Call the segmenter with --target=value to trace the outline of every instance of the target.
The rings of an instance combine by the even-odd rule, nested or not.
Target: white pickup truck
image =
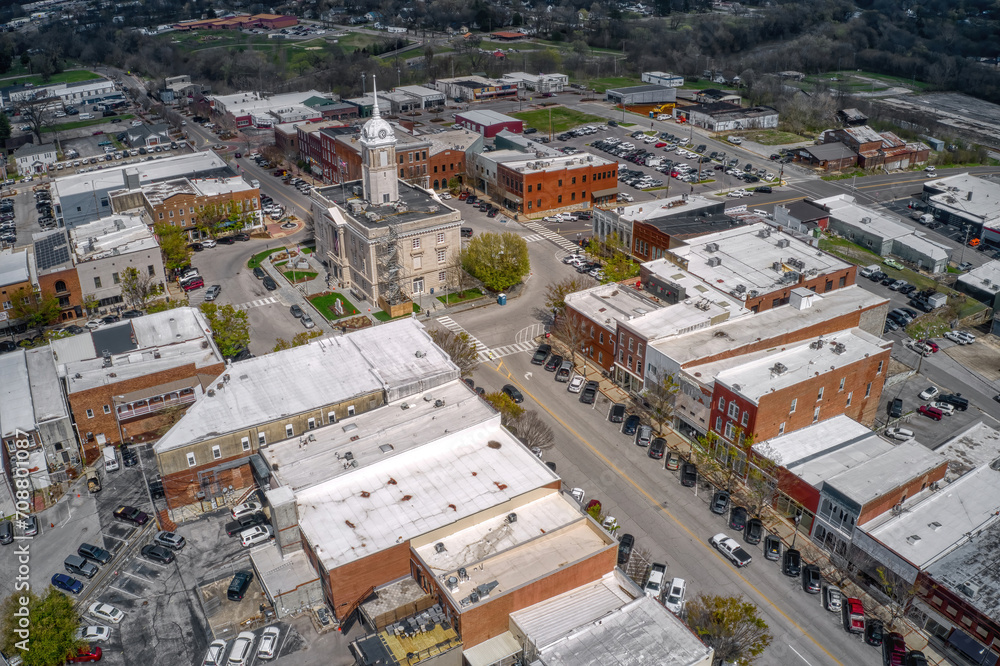
[[[718,533],[710,539],[710,543],[721,553],[734,564],[738,567],[743,567],[749,565],[752,560],[751,556],[743,549],[736,540],[728,536],[724,533]]]
[[[658,563],[653,563],[651,572],[649,578],[644,587],[645,594],[659,600],[665,576],[666,568],[666,564]]]

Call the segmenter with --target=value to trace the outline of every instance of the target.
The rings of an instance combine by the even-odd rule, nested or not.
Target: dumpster
[[[498,296],[497,301],[500,306],[506,305],[507,299],[506,294],[501,292]]]

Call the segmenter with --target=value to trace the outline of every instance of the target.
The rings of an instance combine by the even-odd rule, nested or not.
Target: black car
[[[729,526],[730,528],[741,532],[746,528],[747,522],[747,512],[745,508],[735,505],[730,512]]]
[[[129,448],[126,444],[122,444],[120,448],[123,461],[125,467],[132,467],[137,465],[139,461],[137,453],[133,449]]]
[[[776,535],[770,534],[764,537],[764,545],[763,547],[765,559],[776,561],[781,558],[782,544],[780,540]]]
[[[864,635],[864,640],[867,644],[878,647],[882,645],[883,639],[883,626],[881,621],[873,618],[868,618],[866,621]]]
[[[141,317],[144,314],[141,310],[127,310],[120,313],[121,319],[132,319]]]
[[[634,539],[633,535],[627,533],[622,535],[620,539],[617,560],[618,566],[624,566],[628,561],[634,546]]]
[[[771,186],[763,185],[765,186],[759,186],[755,188],[755,191],[759,193],[772,193],[772,189]]]
[[[294,318],[301,318],[304,314],[302,308],[297,304],[293,304],[290,308],[290,312]]]
[[[959,393],[955,394],[942,394],[938,396],[937,401],[947,403],[953,405],[958,411],[966,411],[970,402]]]
[[[196,252],[198,252],[203,251],[204,248],[202,244],[198,242],[193,242],[188,245],[188,248]]]
[[[551,345],[547,344],[541,344],[536,350],[532,356],[531,363],[535,365],[543,365],[551,352]]]
[[[217,239],[217,243],[220,244],[231,245],[235,243],[235,238],[231,236],[224,236]]]
[[[665,453],[666,447],[666,440],[663,438],[655,438],[651,443],[648,452],[648,457],[655,459],[662,459]]]
[[[244,232],[240,232],[232,236],[233,239],[237,241],[246,242],[250,240],[250,235]]]
[[[563,356],[556,354],[552,354],[544,365],[544,370],[551,372],[555,372],[561,365],[563,360]]]
[[[902,294],[907,295],[916,290],[916,286],[911,284],[907,284],[902,287],[897,291]]]
[[[757,544],[761,541],[764,529],[762,521],[757,518],[751,518],[747,523],[744,532],[744,541],[749,544]]]
[[[716,491],[710,506],[712,512],[716,514],[721,515],[725,513],[729,506],[730,497],[729,493],[722,491]]]
[[[626,413],[625,405],[616,402],[610,409],[608,417],[609,421],[613,423],[622,423]]]
[[[580,401],[586,404],[592,404],[595,402],[599,384],[596,380],[590,380],[585,385],[581,393]]]
[[[814,594],[820,593],[821,589],[821,574],[819,566],[815,564],[809,564],[802,568],[802,582],[803,588],[807,593]]]
[[[168,549],[162,546],[149,544],[145,546],[141,549],[141,554],[148,559],[154,561],[164,564],[168,564],[174,561],[174,554]]]
[[[235,575],[227,591],[227,599],[234,601],[241,601],[253,579],[253,573],[248,571],[238,571]]]
[[[253,269],[253,275],[258,279],[262,279],[268,276],[267,275],[263,268],[258,266]]]
[[[507,384],[502,387],[502,392],[508,396],[512,401],[518,404],[522,403],[524,399],[523,395],[517,388],[509,384]]]
[[[14,536],[13,522],[8,520],[0,522],[0,544],[7,545],[13,542]]]
[[[623,434],[628,435],[635,435],[637,429],[641,422],[639,415],[631,414],[625,420],[622,429]]]
[[[891,402],[889,408],[889,416],[893,418],[898,418],[902,416],[903,412],[903,401],[899,398],[894,398]],[[940,401],[943,398],[939,398]]]
[[[14,351],[17,349],[17,345],[13,341],[5,340],[0,342],[0,353],[6,353]]]
[[[87,543],[82,543],[78,548],[78,554],[82,557],[96,562],[104,566],[112,561],[112,556],[107,550]]]
[[[277,289],[277,283],[269,276],[265,276],[262,281],[262,283],[266,290],[273,291]]]
[[[786,576],[793,577],[799,576],[801,569],[801,556],[799,551],[795,549],[789,549],[785,551],[783,558],[782,571]]]
[[[108,315],[99,320],[106,325],[120,322],[120,317],[113,315]]]
[[[228,537],[237,536],[243,531],[252,527],[263,524],[268,522],[264,513],[259,511],[252,514],[245,514],[240,516],[237,520],[227,523],[225,527]]]
[[[904,662],[904,666],[928,666],[928,662],[922,651],[914,650],[908,653]]]
[[[697,482],[697,466],[693,463],[687,462],[682,464],[680,472],[680,479],[682,486],[689,487],[694,487]]]

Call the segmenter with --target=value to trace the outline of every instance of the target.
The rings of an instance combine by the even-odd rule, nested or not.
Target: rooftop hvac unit
[[[758,236],[762,238],[768,238],[771,234],[770,235],[770,230],[766,229],[762,229],[758,231]]]
[[[872,221],[871,218],[866,216],[861,218],[861,224],[871,224]]]
[[[776,271],[777,272],[782,272],[782,264],[780,261],[776,261],[772,263],[772,269]]]
[[[450,591],[454,592],[458,590],[458,577],[452,576],[447,579],[447,585]]]
[[[459,580],[464,581],[470,580],[468,575],[466,568],[459,568],[457,572]]]
[[[836,343],[833,349],[834,353],[838,354],[838,355],[842,354],[846,352],[846,346],[842,343]]]
[[[770,369],[773,374],[781,375],[787,371],[787,367],[781,363],[776,363]]]
[[[710,257],[707,263],[709,267],[716,267],[721,265],[722,261],[720,257]]]
[[[478,593],[474,592],[473,592],[468,596],[470,603],[474,604],[479,602],[480,598]]]
[[[816,349],[821,349],[824,345],[824,344],[821,338],[817,340],[810,343],[810,348],[815,350]]]
[[[434,548],[436,553],[440,554],[446,550],[446,548],[442,541],[437,543],[436,542]]]
[[[705,250],[710,253],[718,252],[719,248],[719,247],[717,243],[710,243],[706,245]]]
[[[776,246],[779,248],[785,248],[789,247],[790,243],[789,239],[786,238],[782,238],[777,241]]]
[[[512,513],[508,514],[506,519],[509,524],[514,524],[517,520],[517,514],[515,513]]]

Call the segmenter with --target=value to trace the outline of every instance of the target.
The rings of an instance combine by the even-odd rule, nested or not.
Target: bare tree
[[[662,432],[664,425],[673,422],[675,399],[680,387],[673,374],[664,374],[662,380],[652,385],[643,392],[643,397],[649,411],[651,420],[657,424],[657,431]]]
[[[124,269],[121,278],[121,291],[123,299],[132,307],[138,309],[145,309],[154,297],[162,293],[163,287],[157,280],[157,276],[136,269],[130,266]]]
[[[548,309],[555,311],[557,316],[561,314],[566,306],[565,300],[567,295],[585,289],[587,285],[585,285],[581,279],[576,277],[568,277],[556,283],[551,283],[546,287],[545,300],[545,304]]]
[[[766,507],[773,507],[779,495],[779,473],[781,466],[781,455],[768,444],[762,444],[758,451],[747,449],[751,461],[742,493],[750,510],[753,515],[760,516]]]
[[[27,125],[28,124],[40,143],[42,143],[42,135],[43,129],[52,125],[55,116],[49,107],[57,100],[53,98],[32,97],[19,100],[14,104],[15,108]]]
[[[558,317],[550,332],[563,342],[569,347],[572,363],[576,365],[576,356],[578,352],[583,353],[585,342],[591,338],[589,333],[590,325],[588,321],[575,313],[565,312],[562,316]]]
[[[915,583],[909,583],[879,560],[856,546],[850,544],[847,557],[848,563],[847,570],[851,576],[869,590],[881,603],[883,608],[889,615],[889,626],[893,625],[907,614],[914,599],[919,596],[920,590]]]
[[[548,449],[552,447],[554,439],[554,434],[552,430],[535,411],[525,411],[510,424],[510,429],[528,448]]]
[[[479,355],[471,336],[464,332],[459,333],[438,329],[433,329],[428,333],[432,339],[451,359],[459,367],[462,377],[470,376],[479,363]]]

